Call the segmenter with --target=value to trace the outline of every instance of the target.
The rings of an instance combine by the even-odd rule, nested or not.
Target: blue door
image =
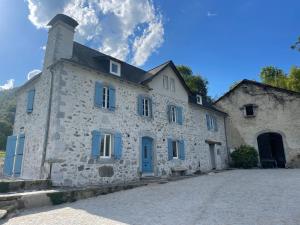
[[[15,151],[17,140],[17,136],[9,136],[7,139],[6,150],[4,166],[4,175],[7,176],[11,176],[13,173],[14,159],[15,155]]]
[[[152,154],[153,150],[152,145],[152,139],[147,137],[143,137],[142,140],[142,172],[152,172],[153,170]]]

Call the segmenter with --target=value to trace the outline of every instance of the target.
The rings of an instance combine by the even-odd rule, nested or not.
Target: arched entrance
[[[285,168],[286,161],[285,156],[283,142],[282,136],[278,133],[270,132],[266,133],[264,133],[259,135],[257,139],[259,151],[260,160],[262,168]]]

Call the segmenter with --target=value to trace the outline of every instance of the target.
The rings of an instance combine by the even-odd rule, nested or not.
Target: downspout
[[[42,175],[45,162],[47,149],[49,136],[50,121],[51,111],[52,102],[53,84],[53,68],[52,65],[49,69],[50,73],[50,89],[48,105],[46,121],[45,133],[43,146],[42,159],[40,170],[40,178],[42,178]],[[51,171],[51,168],[50,169]]]
[[[227,153],[228,165],[229,167],[230,161],[230,154],[228,144],[227,132],[226,125],[226,117],[228,116],[224,116],[224,126],[225,138]]]

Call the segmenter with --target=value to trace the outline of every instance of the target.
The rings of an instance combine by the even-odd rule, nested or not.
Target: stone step
[[[50,180],[20,180],[7,179],[3,180],[0,180],[0,193],[19,192],[30,190],[38,190],[47,189],[51,187],[51,185],[52,185]]]

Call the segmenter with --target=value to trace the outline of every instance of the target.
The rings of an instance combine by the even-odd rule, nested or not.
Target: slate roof
[[[244,79],[245,80],[243,80],[231,89],[218,99],[213,103],[215,104],[224,98],[228,96],[238,88],[242,85],[245,84],[249,84],[259,86],[265,89],[272,89],[277,91],[286,93],[294,95],[299,95],[300,97],[300,92],[297,92],[281,88],[276,87],[271,85],[261,83],[256,81]]]

